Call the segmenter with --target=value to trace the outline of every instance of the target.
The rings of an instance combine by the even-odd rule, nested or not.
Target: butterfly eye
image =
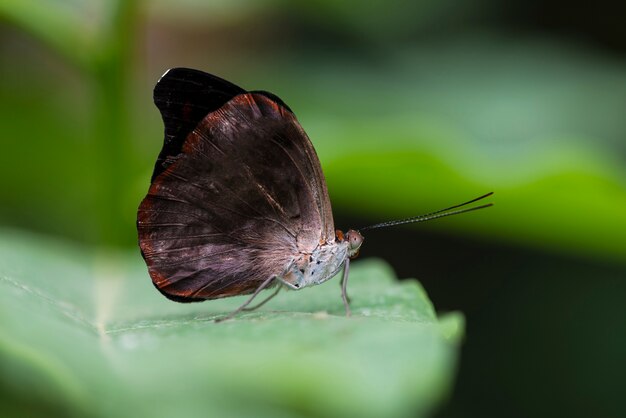
[[[359,249],[362,244],[363,240],[362,236],[358,231],[354,230],[349,230],[345,235],[349,245],[349,249],[351,254],[355,254]]]

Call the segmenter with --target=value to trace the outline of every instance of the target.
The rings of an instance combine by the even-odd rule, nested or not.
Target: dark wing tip
[[[230,82],[219,77],[202,71],[189,68],[180,67],[176,67],[167,70],[159,79],[154,89],[154,98],[155,102],[159,101],[162,97],[172,94],[172,89],[175,88],[186,92],[199,90],[205,93],[214,93],[221,95],[233,97],[235,95],[247,92],[240,87]]]
[[[153,94],[154,102],[160,111],[165,128],[164,144],[156,163],[152,179],[159,175],[168,165],[168,159],[178,155],[187,136],[206,115],[220,108],[234,97],[247,92],[245,90],[219,77],[197,70],[186,68],[173,68],[166,71],[161,77],[155,86]]]
[[[161,76],[155,86],[153,93],[154,102],[161,114],[165,129],[164,144],[156,162],[152,178],[153,180],[164,171],[171,161],[179,154],[188,135],[208,114],[220,108],[235,97],[249,92],[242,88],[217,76],[195,69],[180,67],[176,67],[168,70]],[[277,96],[265,91],[256,91],[256,93],[263,95],[281,107],[293,113],[289,107]]]
[[[173,68],[166,71],[160,78],[155,86],[153,94],[154,102],[161,112],[166,128],[175,128],[182,124],[196,124],[207,114],[219,108],[235,96],[246,92],[244,89],[219,77],[197,70],[186,68]]]

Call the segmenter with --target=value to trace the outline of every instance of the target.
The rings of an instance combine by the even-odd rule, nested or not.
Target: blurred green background
[[[619,12],[599,2],[579,8],[562,1],[345,1],[289,2],[285,0],[159,1],[0,0],[0,111],[2,123],[0,163],[0,226],[63,237],[86,247],[137,253],[134,223],[138,204],[147,190],[152,168],[162,142],[162,124],[151,93],[157,78],[169,67],[186,66],[217,74],[245,88],[269,90],[282,98],[294,111],[316,147],[326,175],[338,228],[344,229],[435,210],[493,190],[495,206],[489,210],[435,222],[367,233],[362,257],[378,256],[390,261],[399,277],[418,277],[438,311],[461,310],[466,316],[467,329],[453,392],[436,414],[440,417],[562,416],[626,417],[623,387],[626,365],[626,28]]]

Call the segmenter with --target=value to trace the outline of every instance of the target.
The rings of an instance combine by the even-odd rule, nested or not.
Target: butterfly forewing
[[[264,93],[243,93],[235,96],[217,109],[209,113],[191,130],[178,147],[169,145],[169,149],[180,151],[175,155],[166,155],[168,125],[174,118],[163,116],[166,127],[166,144],[161,154],[165,163],[157,169],[147,196],[140,205],[138,216],[139,242],[154,284],[168,297],[181,301],[202,300],[251,293],[266,279],[283,273],[298,252],[309,252],[321,242],[334,239],[334,228],[328,195],[320,165],[311,143],[292,113]]]
[[[159,174],[171,163],[170,159],[179,154],[183,143],[187,136],[207,114],[218,109],[237,95],[245,93],[245,90],[225,80],[213,75],[197,70],[185,68],[174,68],[167,71],[156,85],[154,92],[154,101],[161,113],[165,127],[165,135],[163,148],[158,156],[152,180]]]

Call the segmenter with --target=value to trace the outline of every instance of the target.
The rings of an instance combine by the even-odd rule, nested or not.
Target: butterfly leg
[[[350,299],[347,294],[347,285],[349,273],[349,269],[350,259],[347,257],[344,263],[344,267],[342,277],[340,282],[342,291],[342,298],[346,312],[346,316],[350,316],[351,312],[349,304],[350,304]]]
[[[265,299],[259,303],[252,307],[247,307],[241,310],[246,311],[251,311],[259,308],[268,302],[275,296],[276,296],[281,289],[282,289],[282,285],[279,284],[279,286],[277,286],[276,290]]]
[[[274,275],[263,282],[256,290],[246,302],[245,302],[238,308],[226,316],[222,318],[215,319],[215,322],[221,322],[233,318],[237,314],[245,309],[259,293],[269,285],[275,278]]]

